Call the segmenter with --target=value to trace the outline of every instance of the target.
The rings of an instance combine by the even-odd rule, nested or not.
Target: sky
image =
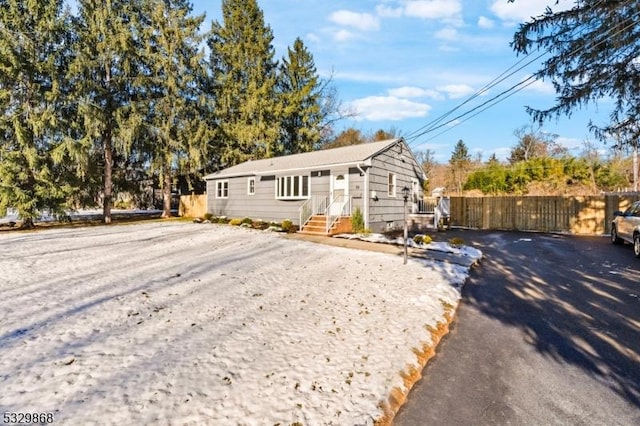
[[[499,159],[505,159],[518,140],[513,131],[533,124],[524,106],[542,109],[554,106],[555,92],[549,82],[538,81],[479,114],[470,113],[437,130],[414,139],[408,138],[459,106],[443,123],[465,113],[532,75],[539,69],[539,61],[532,63],[498,85],[460,107],[469,98],[521,60],[509,46],[518,24],[543,13],[546,7],[569,8],[573,0],[563,0],[555,7],[555,0],[516,0],[515,4],[501,0],[257,0],[267,23],[273,31],[276,58],[281,59],[299,36],[313,55],[319,76],[332,79],[342,105],[358,114],[339,123],[336,130],[355,127],[367,135],[379,130],[394,130],[401,136],[405,136],[414,151],[432,150],[438,162],[448,161],[457,142],[463,139],[473,157],[480,155],[486,161],[494,152]],[[606,123],[610,106],[605,101],[593,107],[575,112],[571,117],[545,122],[541,131],[557,135],[558,141],[576,155],[581,153],[586,139],[595,142],[587,127],[590,120],[602,125]],[[208,30],[212,21],[222,22],[221,0],[193,0],[194,12],[207,14],[203,30]]]

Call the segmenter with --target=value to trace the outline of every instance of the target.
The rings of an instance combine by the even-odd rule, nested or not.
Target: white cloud
[[[404,119],[425,117],[432,107],[424,103],[415,102],[393,96],[371,96],[364,98],[358,99],[350,103],[350,107],[354,109],[358,114],[357,119],[361,120],[376,121],[384,120],[399,121]]]
[[[355,37],[355,35],[349,31],[347,30],[339,30],[334,33],[333,37],[335,41],[342,42],[347,41]]]
[[[534,82],[526,86],[525,90],[532,92],[535,92],[547,95],[555,94],[555,89],[552,83],[541,80],[535,80]],[[522,81],[524,81],[532,76],[525,76]]]
[[[547,5],[555,12],[570,9],[574,4],[576,0],[560,0],[557,6],[554,0],[522,0],[511,3],[504,0],[494,0],[490,9],[497,17],[505,21],[512,22],[517,22],[528,21],[532,17],[541,15],[545,12]]]
[[[495,27],[494,21],[484,16],[480,16],[478,20],[478,27],[485,29],[491,29]]]
[[[408,1],[405,7],[405,14],[408,16],[426,19],[437,19],[456,18],[462,12],[462,6],[460,0],[411,0],[413,1]]]
[[[430,98],[436,100],[443,100],[444,98],[440,93],[434,90],[429,90],[417,87],[411,86],[405,86],[397,88],[388,90],[389,95],[394,97],[403,98]]]
[[[317,43],[321,42],[321,38],[314,33],[308,33],[306,36],[306,40],[313,43]]]
[[[464,84],[451,84],[439,87],[438,86],[438,90],[444,92],[448,94],[449,98],[456,99],[464,97],[472,94],[476,92],[474,88],[468,85]]]
[[[362,31],[374,31],[380,29],[380,23],[378,18],[373,15],[366,13],[358,13],[345,10],[340,10],[332,13],[329,17],[330,21],[339,25],[352,27]]]
[[[449,45],[442,45],[438,47],[438,49],[439,51],[447,53],[456,53],[460,51],[460,48]]]
[[[446,27],[437,32],[436,31],[435,37],[442,40],[453,41],[457,40],[459,36],[458,31],[454,28],[450,27]]]
[[[486,160],[488,160],[491,155],[495,154],[497,159],[500,161],[505,161],[511,156],[511,152],[512,148],[508,147],[496,147],[498,148],[490,149],[485,149],[484,151],[487,155],[488,153]]]
[[[575,138],[571,138],[567,137],[559,136],[556,140],[557,143],[562,146],[570,150],[582,148],[583,146],[583,141],[579,139]]]
[[[376,5],[376,11],[377,15],[381,17],[392,18],[397,18],[402,17],[403,13],[403,9],[401,8],[395,8],[382,5],[378,5],[377,7]]]

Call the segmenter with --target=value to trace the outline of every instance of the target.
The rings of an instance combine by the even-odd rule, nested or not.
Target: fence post
[[[482,200],[482,229],[486,230],[490,228],[490,214],[491,216],[490,200],[494,197],[483,197]]]

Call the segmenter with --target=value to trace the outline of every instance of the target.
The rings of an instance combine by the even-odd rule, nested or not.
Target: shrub
[[[253,222],[254,221],[250,218],[246,217],[241,220],[242,225],[243,224],[247,224],[251,225]]]
[[[214,222],[214,215],[211,213],[205,213],[204,218],[204,220],[207,220],[211,222]]]
[[[231,221],[225,216],[222,216],[217,218],[217,222],[221,224],[227,224]]]
[[[115,201],[113,205],[114,209],[126,210],[131,209],[134,207],[134,206],[131,200],[126,200],[120,199]]]
[[[426,245],[430,244],[432,242],[432,238],[428,235],[427,235],[418,234],[413,237],[413,241],[417,244],[421,244]]]
[[[238,226],[242,224],[242,219],[234,218],[229,221],[229,224],[233,226]]]
[[[352,214],[351,219],[352,229],[354,233],[361,233],[364,229],[364,219],[361,211],[359,207],[356,207]]]
[[[266,222],[261,220],[256,220],[258,221],[254,221],[252,225],[255,229],[263,230],[268,229],[270,225]]]
[[[286,233],[292,232],[293,228],[293,223],[291,220],[287,219],[286,219],[281,222],[281,227]]]
[[[449,239],[448,242],[451,247],[458,248],[462,247],[464,245],[464,241],[462,238],[458,237],[456,237]]]

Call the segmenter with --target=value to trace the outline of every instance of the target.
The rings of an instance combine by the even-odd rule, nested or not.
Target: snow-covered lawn
[[[287,239],[278,234],[221,225],[156,222],[132,225],[58,229],[41,232],[0,232],[0,412],[54,413],[56,424],[149,424],[276,425],[371,424],[382,416],[390,394],[407,392],[403,374],[421,367],[416,354],[432,344],[432,331],[459,302],[459,290],[469,271],[456,265],[412,259],[404,266],[400,256],[335,247]]]

